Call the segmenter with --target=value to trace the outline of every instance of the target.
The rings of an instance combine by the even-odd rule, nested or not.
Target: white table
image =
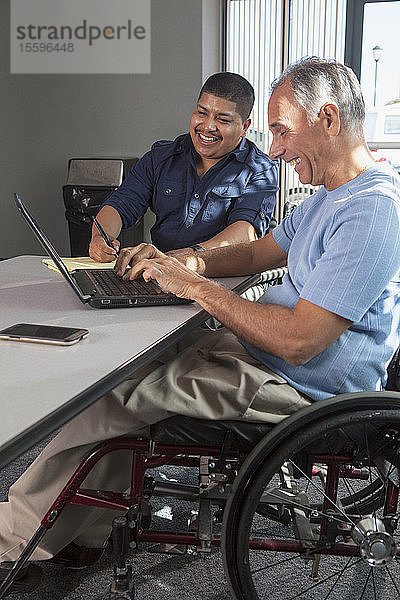
[[[23,256],[0,262],[0,329],[22,322],[86,328],[90,334],[77,344],[67,347],[0,340],[0,382],[1,404],[0,433],[0,467],[4,466],[90,405],[125,379],[203,322],[208,316],[197,303],[184,305],[97,310],[82,304],[59,273],[50,270],[41,263],[41,257]],[[256,278],[237,277],[220,280],[225,285],[241,294]]]

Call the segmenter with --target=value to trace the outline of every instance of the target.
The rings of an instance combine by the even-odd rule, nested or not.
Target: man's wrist
[[[232,293],[219,283],[202,276],[201,275],[197,282],[192,283],[191,293],[190,297],[201,305],[204,309],[217,318],[217,308],[229,304],[229,295]]]

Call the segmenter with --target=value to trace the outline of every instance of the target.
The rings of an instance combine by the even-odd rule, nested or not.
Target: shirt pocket
[[[275,204],[275,197],[271,195],[270,196],[264,197],[262,201],[259,209],[254,219],[253,224],[256,229],[258,234],[262,237],[266,234],[269,226],[270,226],[273,215]],[[274,221],[274,226],[276,226],[276,221]]]
[[[159,181],[154,192],[153,199],[153,210],[158,220],[162,220],[168,217],[172,217],[175,221],[184,214],[185,196],[185,188],[182,181],[164,179]]]
[[[217,223],[221,223],[227,220],[230,211],[234,206],[237,199],[242,196],[242,188],[236,184],[231,184],[229,185],[216,186],[206,195],[206,203],[204,208],[202,220],[207,222],[212,221]]]

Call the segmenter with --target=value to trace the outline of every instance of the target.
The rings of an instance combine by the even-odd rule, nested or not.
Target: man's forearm
[[[253,241],[259,238],[258,237],[253,225],[246,221],[238,221],[226,227],[225,229],[208,240],[201,242],[201,246],[207,249],[218,247],[223,247],[229,245]]]
[[[180,297],[195,300],[208,312],[219,320],[240,337],[264,351],[275,355],[294,365],[303,364],[330,345],[350,326],[351,322],[319,306],[300,298],[293,309],[283,306],[253,303],[237,296],[217,283],[202,276],[202,272],[214,275],[219,275],[218,269],[224,269],[222,275],[234,275],[251,272],[245,267],[261,265],[264,250],[270,250],[268,264],[271,268],[284,260],[286,254],[270,236],[248,244],[201,252],[196,256],[190,256],[183,260],[167,256],[151,245],[145,244],[122,250],[117,261],[117,274],[126,279],[135,279],[141,274],[146,281],[150,279],[156,280],[162,288],[175,294]],[[190,267],[190,260],[203,261]],[[240,265],[231,266],[234,257]],[[211,274],[214,259],[217,267]]]
[[[279,305],[270,305],[251,302],[240,297],[212,281],[204,280],[194,284],[192,297],[208,312],[236,334],[239,338],[268,353],[281,358],[292,365],[298,366],[303,364],[322,351],[337,339],[352,323],[341,317],[303,300],[299,301],[293,309]]]
[[[295,336],[293,329],[293,310],[281,306],[263,305],[245,300],[217,283],[211,281],[198,286],[193,297],[203,308],[222,323],[240,338],[268,353],[278,356],[290,362],[294,360],[293,351]]]
[[[117,210],[110,206],[104,206],[99,212],[96,218],[105,231],[109,237],[117,238],[121,230],[122,226],[122,221],[120,216]],[[92,237],[100,234],[99,233],[97,228],[94,224],[92,227]]]
[[[252,242],[236,244],[219,248],[215,248],[204,252],[199,252],[186,256],[175,256],[178,260],[193,270],[203,275],[210,277],[226,276],[247,275],[286,265],[287,254],[281,250],[274,240],[270,233],[266,237]]]
[[[258,237],[256,231],[251,223],[244,221],[238,221],[233,223],[217,234],[210,239],[199,242],[199,246],[206,250],[227,246],[244,242],[255,241]],[[191,247],[185,247],[166,252],[166,254],[170,256],[174,256],[179,259],[188,254],[194,254],[196,250]]]
[[[220,248],[215,248],[202,252],[198,252],[191,255],[181,256],[175,257],[191,269],[203,275],[210,277],[244,275],[248,275],[254,273],[251,269],[252,261],[252,252],[251,243],[242,243]]]

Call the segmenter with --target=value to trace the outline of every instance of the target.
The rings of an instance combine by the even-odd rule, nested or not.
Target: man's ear
[[[243,124],[243,126],[241,136],[244,137],[245,137],[248,129],[251,123],[251,119],[249,117]]]
[[[325,103],[320,110],[319,116],[321,120],[323,126],[328,135],[333,137],[338,135],[340,131],[340,117],[339,110],[337,105],[333,103]]]

